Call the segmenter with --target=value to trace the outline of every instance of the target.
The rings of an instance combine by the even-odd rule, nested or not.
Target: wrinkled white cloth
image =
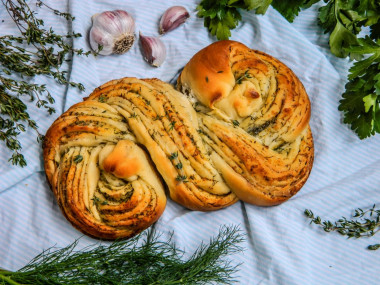
[[[166,210],[155,226],[164,239],[173,231],[173,241],[188,253],[192,253],[202,241],[208,242],[211,237],[216,235],[221,225],[238,225],[245,234],[244,251],[230,256],[232,264],[241,263],[236,279],[239,284],[375,284],[379,282],[378,273],[380,266],[379,252],[366,250],[367,245],[380,242],[380,235],[370,238],[348,239],[336,233],[325,233],[321,228],[311,225],[303,213],[306,208],[323,217],[334,221],[342,216],[350,217],[355,208],[367,209],[375,203],[380,205],[380,137],[376,136],[362,141],[342,122],[342,115],[337,109],[344,87],[349,61],[331,56],[328,46],[328,38],[317,25],[317,6],[302,12],[293,24],[288,23],[279,13],[270,7],[263,17],[244,11],[242,24],[232,32],[231,39],[239,41],[254,49],[258,49],[278,58],[291,68],[303,83],[310,97],[312,107],[311,126],[315,141],[315,161],[309,180],[297,195],[288,201],[278,206],[266,208],[254,206],[240,202],[220,211],[204,213],[187,210],[169,199]],[[33,119],[37,121],[41,133],[45,133],[53,121],[73,104],[80,101],[98,86],[110,80],[128,76],[143,78],[156,77],[169,82],[196,52],[216,40],[208,34],[202,19],[197,18],[195,9],[199,1],[171,0],[163,1],[54,1],[45,2],[58,10],[70,12],[76,18],[72,26],[44,8],[38,10],[38,17],[43,18],[47,27],[52,26],[57,33],[65,33],[72,29],[84,36],[74,40],[74,48],[89,49],[88,38],[92,15],[107,10],[123,9],[131,13],[136,21],[136,34],[140,31],[149,36],[158,36],[158,21],[167,8],[174,5],[183,5],[192,15],[185,24],[161,38],[167,49],[167,59],[160,68],[152,68],[143,59],[137,39],[131,50],[124,55],[77,57],[63,67],[68,70],[71,81],[80,82],[87,88],[85,92],[59,85],[52,79],[40,76],[31,81],[46,84],[56,101],[54,106],[58,112],[51,116],[29,104],[29,111]],[[31,130],[21,135],[22,150],[29,164],[24,168],[15,167],[7,162],[11,154],[1,143],[0,148],[0,267],[10,270],[17,270],[43,250],[52,246],[63,247],[82,236],[63,216],[46,181],[42,161],[42,151]],[[16,34],[17,30],[6,11],[0,7],[0,34]],[[98,241],[85,236],[80,239],[80,247],[92,244]]]

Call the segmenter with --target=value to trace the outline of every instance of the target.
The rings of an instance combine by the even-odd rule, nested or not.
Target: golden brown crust
[[[237,197],[226,185],[218,171],[214,167],[203,143],[197,131],[198,127],[196,114],[185,96],[168,84],[156,79],[123,78],[111,81],[95,89],[91,95],[82,102],[73,106],[56,120],[46,134],[44,146],[45,171],[50,185],[65,216],[74,226],[85,233],[98,238],[109,239],[131,237],[149,226],[159,218],[164,209],[166,201],[164,190],[156,171],[160,173],[168,187],[171,198],[190,209],[208,211],[222,208],[237,202]]]
[[[220,41],[197,53],[184,69],[178,80],[178,87],[186,94],[197,99],[203,106],[195,105],[194,109],[187,97],[168,84],[156,79],[124,78],[110,81],[95,89],[86,100],[73,106],[56,120],[46,134],[44,145],[44,157],[46,176],[64,215],[79,230],[89,235],[104,239],[128,238],[148,227],[160,217],[164,210],[166,201],[162,180],[166,183],[171,199],[190,209],[205,211],[221,209],[234,203],[240,199],[252,204],[267,206],[279,204],[293,196],[304,185],[311,171],[314,155],[312,134],[308,123],[310,118],[310,102],[302,84],[290,69],[278,60],[262,52],[251,50],[240,43],[229,41]]]
[[[203,95],[198,98],[201,103],[211,107],[218,101],[228,96],[232,89],[235,83],[234,75],[231,70],[229,55],[224,51],[229,49],[230,45],[229,41],[221,41],[216,45],[210,45],[194,55],[192,59],[187,64],[180,76],[181,78],[180,83],[191,82],[192,86],[191,88],[194,93],[201,94]]]
[[[309,126],[310,112],[310,102],[303,85],[292,71],[282,62],[262,52],[250,49],[241,43],[232,41],[219,41],[199,51],[184,68],[178,79],[177,88],[190,97],[194,97],[205,107],[197,107],[202,137],[213,150],[211,157],[216,167],[234,193],[242,200],[252,204],[268,206],[282,203],[298,192],[306,181],[311,171],[314,155],[312,134]]]
[[[91,236],[103,239],[112,239],[127,238],[137,234],[151,225],[162,215],[166,204],[166,195],[162,184],[150,159],[143,149],[137,145],[135,137],[130,133],[124,117],[112,106],[95,95],[88,98],[83,102],[73,106],[56,120],[46,134],[44,145],[44,158],[46,175],[60,207],[66,218],[79,230]]]

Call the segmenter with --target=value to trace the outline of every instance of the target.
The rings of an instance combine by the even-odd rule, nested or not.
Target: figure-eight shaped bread
[[[172,199],[189,209],[206,211],[221,209],[241,200],[258,205],[275,205],[287,200],[301,188],[310,173],[313,159],[313,141],[308,123],[310,116],[310,103],[302,85],[290,69],[277,60],[263,53],[251,50],[238,42],[222,41],[205,48],[193,57],[184,69],[178,80],[178,86],[188,97],[177,91],[170,85],[157,79],[146,79],[126,78],[111,81],[99,87],[84,101],[73,106],[56,120],[45,135],[44,158],[46,175],[63,213],[74,226],[86,234],[103,239],[111,239],[131,237],[154,223],[163,213],[166,203],[163,181]]]

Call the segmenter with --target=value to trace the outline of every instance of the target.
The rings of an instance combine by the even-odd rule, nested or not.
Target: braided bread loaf
[[[305,183],[311,170],[314,156],[312,134],[308,123],[310,118],[310,102],[302,84],[293,72],[285,65],[278,60],[262,52],[252,50],[239,42],[229,41],[220,41],[210,45],[197,53],[184,68],[178,79],[178,89],[189,96],[197,110],[202,138],[212,150],[211,157],[215,166],[231,189],[241,200],[253,204],[266,206],[279,204],[293,196]]]
[[[270,56],[251,50],[239,43],[228,41],[215,43],[196,54],[186,66],[178,80],[178,86],[190,99],[168,84],[156,79],[125,78],[111,81],[94,90],[92,94],[82,102],[73,106],[58,118],[49,129],[45,137],[44,148],[45,171],[58,203],[65,216],[76,228],[89,235],[105,239],[111,239],[131,237],[154,223],[163,213],[166,203],[163,181],[172,199],[189,209],[207,211],[226,207],[240,200],[259,205],[273,205],[283,202],[297,192],[305,182],[310,172],[313,159],[313,142],[308,122],[310,115],[309,100],[302,85],[290,69]]]
[[[237,201],[235,194],[230,190],[214,167],[198,132],[196,113],[184,95],[175,90],[172,86],[157,79],[141,80],[134,78],[126,78],[119,80],[113,80],[96,89],[84,102],[74,105],[56,120],[45,135],[44,156],[46,174],[61,209],[66,217],[75,227],[89,235],[105,239],[129,237],[148,227],[159,218],[164,209],[166,201],[164,189],[156,172],[156,168],[167,185],[172,199],[194,210],[213,210],[225,207]]]

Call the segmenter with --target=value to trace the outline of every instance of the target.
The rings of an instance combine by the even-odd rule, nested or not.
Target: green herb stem
[[[326,232],[331,232],[335,231],[344,236],[350,238],[355,237],[353,238],[371,237],[380,231],[380,209],[377,209],[375,204],[369,209],[364,211],[361,208],[355,209],[353,216],[354,219],[347,219],[345,216],[333,222],[328,220],[323,221],[320,217],[315,215],[311,210],[307,209],[303,213],[310,219],[310,223],[318,225]],[[380,248],[380,245],[373,245],[368,247],[368,249],[375,250]]]
[[[52,28],[46,29],[43,20],[36,17],[36,13],[30,9],[25,0],[1,0],[1,4],[6,10],[20,32],[20,36],[8,35],[0,36],[0,139],[13,153],[9,161],[13,164],[25,167],[26,161],[21,152],[22,146],[18,138],[21,132],[25,132],[26,128],[23,123],[35,130],[39,142],[42,135],[37,131],[38,127],[35,121],[30,118],[25,101],[25,96],[35,103],[35,107],[44,109],[50,114],[54,113],[54,99],[44,84],[32,84],[25,78],[42,75],[54,78],[57,83],[71,86],[83,91],[84,87],[79,83],[69,81],[67,77],[67,71],[61,70],[62,64],[74,55],[88,55],[92,52],[85,52],[81,49],[74,49],[68,39],[80,37],[80,33],[69,33],[65,35],[56,34]],[[46,5],[41,0],[37,1],[37,7],[45,6],[57,15],[65,18],[70,21],[74,19],[70,14],[60,12]],[[19,76],[17,80],[9,77],[13,75]],[[26,49],[19,45],[27,45]]]
[[[244,240],[239,228],[223,226],[220,230],[218,235],[210,240],[208,244],[202,243],[194,253],[187,259],[183,259],[184,251],[180,250],[171,240],[171,236],[167,241],[160,241],[157,233],[152,230],[148,230],[139,235],[128,240],[117,241],[107,246],[103,245],[91,246],[76,252],[77,241],[65,248],[45,251],[37,256],[26,266],[15,272],[0,272],[0,283],[13,285],[24,284],[96,284],[201,284],[230,284],[234,283],[233,276],[239,265],[232,265],[225,258],[243,249],[238,245]]]
[[[15,285],[21,285],[21,283],[19,283],[15,281],[14,281],[9,277],[7,277],[7,275],[11,275],[11,272],[6,271],[2,270],[0,270],[0,281],[1,281],[6,284]]]

